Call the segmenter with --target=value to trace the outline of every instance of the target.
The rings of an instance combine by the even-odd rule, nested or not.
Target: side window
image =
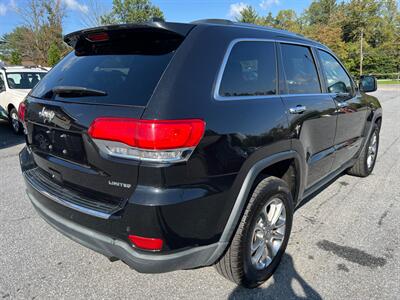
[[[352,95],[353,93],[353,89],[352,85],[351,80],[344,69],[334,57],[330,54],[322,50],[318,50],[324,74],[326,79],[327,85],[327,91],[330,93],[346,93]]]
[[[312,55],[311,51],[309,47],[289,44],[281,44],[282,56],[282,63],[286,79],[287,90],[289,94],[306,94],[321,93],[321,89],[317,71]]]
[[[277,83],[275,49],[274,43],[270,42],[256,41],[244,41],[236,44],[233,47],[225,67],[219,89],[219,95],[223,97],[254,96],[275,95]]]

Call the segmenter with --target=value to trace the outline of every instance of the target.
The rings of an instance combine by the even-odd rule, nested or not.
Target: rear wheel
[[[18,114],[17,110],[14,108],[12,108],[9,113],[9,118],[10,124],[14,133],[17,134],[21,133],[22,131],[22,125],[19,121]]]
[[[362,151],[353,167],[346,171],[351,175],[362,177],[365,177],[371,174],[375,165],[376,160],[378,151],[379,143],[379,137],[380,129],[378,125],[374,123],[372,132],[368,140],[367,139],[367,144]]]
[[[287,245],[292,225],[293,211],[292,197],[286,182],[276,177],[267,177],[258,184],[253,193],[237,230],[229,248],[225,254],[216,265],[216,269],[222,276],[235,283],[249,288],[253,288],[261,284],[270,277],[278,266]]]

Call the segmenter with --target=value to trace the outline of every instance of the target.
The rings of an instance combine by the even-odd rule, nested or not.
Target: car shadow
[[[273,282],[264,288],[262,286],[254,289],[248,289],[241,287],[235,288],[229,296],[228,299],[281,299],[322,299],[319,293],[308,284],[297,272],[293,263],[293,259],[289,254],[285,254],[282,259],[280,265],[272,277],[268,280],[271,281],[273,278]],[[296,286],[296,291],[294,288]]]
[[[0,120],[0,150],[20,144],[24,143],[25,139],[23,134],[18,135],[14,134],[8,122]]]

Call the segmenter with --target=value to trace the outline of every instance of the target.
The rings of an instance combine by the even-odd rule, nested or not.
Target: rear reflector
[[[104,150],[111,155],[128,158],[143,160],[166,162],[185,160],[189,157],[194,148],[198,145],[205,131],[205,122],[198,119],[176,120],[143,120],[127,118],[110,118],[102,117],[94,120],[88,131],[91,138]]]
[[[22,102],[19,104],[18,113],[18,117],[21,122],[23,122],[25,120],[25,116],[26,106],[24,102]]]
[[[161,251],[163,244],[163,240],[162,239],[154,238],[150,238],[142,237],[134,235],[129,235],[128,237],[129,239],[135,247],[145,250],[157,251]]]

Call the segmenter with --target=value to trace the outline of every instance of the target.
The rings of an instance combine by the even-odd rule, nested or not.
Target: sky
[[[311,0],[239,0],[235,1],[223,0],[152,0],[153,4],[159,6],[164,13],[166,20],[178,22],[188,22],[200,19],[213,18],[234,19],[245,5],[251,5],[258,10],[259,15],[265,15],[271,12],[274,16],[280,9],[293,9],[299,14],[311,4]],[[87,27],[85,20],[85,15],[90,15],[96,5],[93,3],[97,3],[101,10],[105,12],[111,10],[112,4],[112,0],[62,0],[66,8],[66,18],[63,25],[64,34]],[[23,21],[20,16],[16,13],[17,9],[26,5],[26,0],[0,0],[0,36],[13,30],[16,26],[23,25]]]

